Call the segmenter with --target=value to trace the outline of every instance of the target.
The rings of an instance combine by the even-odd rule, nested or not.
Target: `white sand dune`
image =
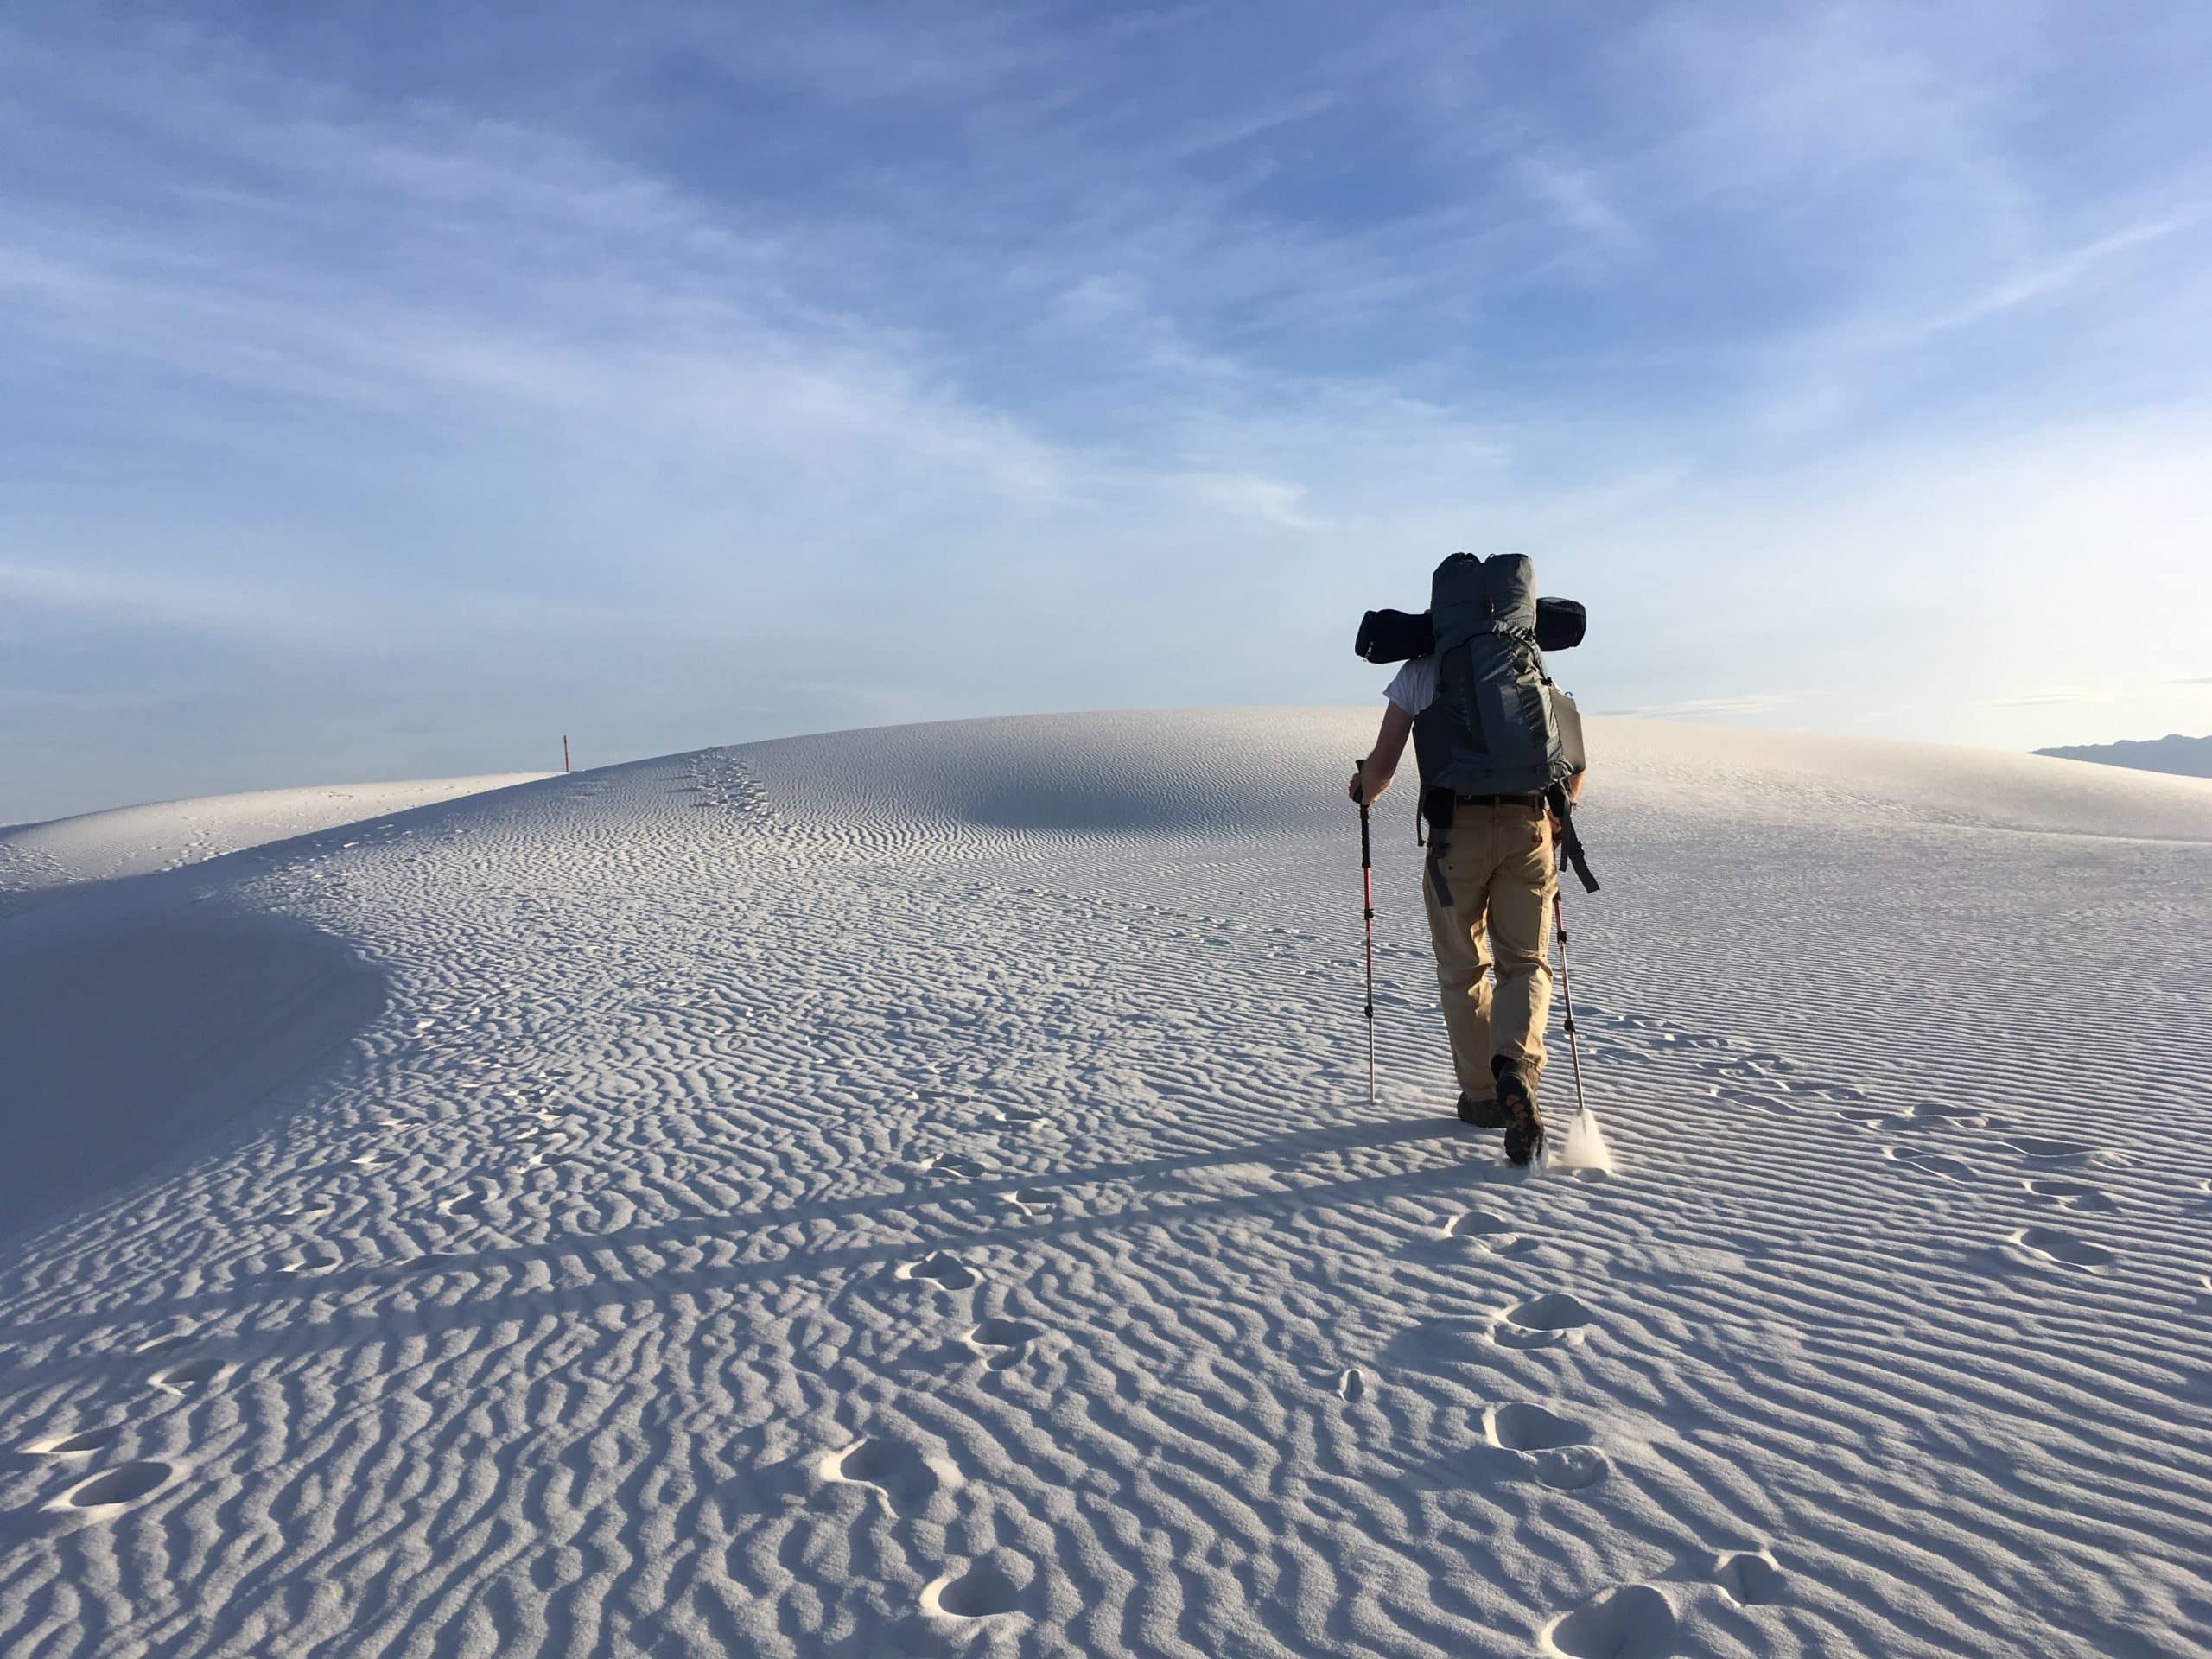
[[[1569,898],[1586,1071],[1618,1173],[1520,1176],[1451,1116],[1404,789],[1378,814],[1382,1101],[1363,1096],[1355,819],[1340,792],[1371,710],[1037,717],[758,743],[545,780],[169,874],[88,884],[0,921],[0,1125],[11,1154],[0,1265],[0,1624],[10,1656],[184,1654],[2191,1655],[2212,1627],[2212,784],[1980,752],[1599,721],[1586,831],[1606,890]]]
[[[200,862],[274,841],[321,832],[350,823],[535,780],[548,773],[513,774],[263,791],[109,810],[37,823],[0,827],[0,915],[11,899],[88,881],[137,874]]]

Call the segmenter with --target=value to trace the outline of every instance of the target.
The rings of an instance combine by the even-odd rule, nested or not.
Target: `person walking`
[[[1406,660],[1385,690],[1386,706],[1375,744],[1351,778],[1350,798],[1371,806],[1390,787],[1409,736],[1414,740],[1424,782],[1421,811],[1432,835],[1422,887],[1463,1122],[1482,1128],[1503,1128],[1507,1160],[1523,1166],[1541,1153],[1545,1131],[1539,1102],[1552,983],[1549,963],[1560,828],[1548,797],[1556,785],[1569,804],[1579,800],[1586,772],[1564,756],[1544,695],[1549,685],[1534,641],[1534,569],[1516,555],[1484,561],[1457,554],[1437,571],[1436,650]],[[1478,695],[1499,683],[1537,685],[1535,698]],[[1454,779],[1521,785],[1513,788],[1456,788]]]

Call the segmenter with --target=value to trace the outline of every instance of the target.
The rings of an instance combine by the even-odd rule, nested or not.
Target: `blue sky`
[[[1591,642],[1558,668],[1587,708],[2020,747],[2212,728],[2212,9],[2193,4],[1330,6],[1230,5],[11,6],[0,27],[0,823],[213,790],[556,765],[564,730],[585,763],[836,726],[1058,709],[1368,702],[1382,679],[1348,652],[1362,608],[1424,602],[1427,569],[1451,550],[1529,551],[1548,590],[1591,605]]]

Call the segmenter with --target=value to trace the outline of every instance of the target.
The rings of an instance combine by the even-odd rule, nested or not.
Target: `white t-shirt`
[[[1405,711],[1410,716],[1418,716],[1433,700],[1438,686],[1438,666],[1433,655],[1425,655],[1407,659],[1385,690],[1386,699]]]

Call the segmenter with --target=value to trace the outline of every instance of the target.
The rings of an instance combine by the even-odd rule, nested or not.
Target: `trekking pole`
[[[1565,1013],[1564,1028],[1569,1042],[1577,1098],[1578,1116],[1587,1110],[1580,1063],[1579,1046],[1568,968],[1567,945],[1568,935],[1565,922],[1562,900],[1555,887],[1554,899],[1556,929],[1560,948],[1560,981]]]
[[[1367,1078],[1370,1109],[1376,1104],[1373,940],[1374,903],[1370,814],[1370,807],[1365,797],[1363,772],[1364,758],[1355,762],[1360,781],[1361,863],[1363,874],[1365,947],[1365,1016],[1367,1029]]]

